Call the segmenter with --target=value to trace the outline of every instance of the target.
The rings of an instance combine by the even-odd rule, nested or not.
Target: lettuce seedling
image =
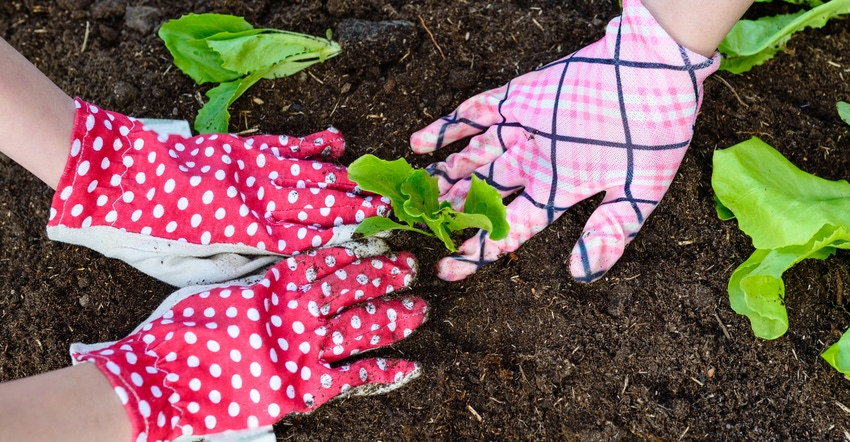
[[[292,32],[273,29],[256,29],[240,17],[217,14],[189,14],[163,24],[159,31],[159,35],[172,55],[176,66],[200,85],[209,82],[220,84],[205,93],[209,100],[199,111],[194,126],[199,133],[218,133],[227,132],[230,118],[227,108],[250,87],[262,78],[272,79],[291,75],[314,64],[337,55],[341,50],[338,44],[330,40],[330,31],[327,39]]]
[[[507,237],[509,226],[506,219],[506,209],[498,190],[473,175],[470,189],[461,212],[454,210],[449,202],[439,202],[438,180],[424,170],[414,169],[404,158],[391,161],[382,160],[372,155],[364,155],[353,162],[348,169],[348,176],[363,190],[379,194],[390,199],[393,213],[399,222],[380,216],[366,218],[355,231],[367,237],[386,230],[407,230],[439,238],[452,253],[458,251],[451,237],[453,232],[469,228],[479,228],[489,232],[490,239],[497,240]],[[417,225],[426,225],[431,232],[421,229]]]
[[[718,49],[724,55],[719,69],[738,74],[749,71],[753,67],[762,64],[773,57],[778,52],[782,50],[794,34],[808,27],[817,28],[823,27],[829,19],[844,14],[850,13],[850,0],[833,0],[823,3],[818,0],[785,0],[791,3],[805,5],[813,8],[790,14],[782,14],[772,17],[761,17],[755,20],[739,20],[725,38]]]
[[[755,335],[765,339],[776,339],[788,330],[788,318],[785,306],[785,287],[782,278],[783,272],[802,260],[810,258],[823,260],[835,253],[837,249],[850,249],[850,184],[846,181],[829,181],[800,170],[773,148],[756,137],[726,149],[714,151],[712,185],[715,191],[718,214],[722,220],[737,218],[740,229],[751,237],[756,250],[746,261],[733,271],[728,286],[731,307],[738,313],[747,316]],[[850,339],[845,336],[822,356],[838,370],[850,375]]]

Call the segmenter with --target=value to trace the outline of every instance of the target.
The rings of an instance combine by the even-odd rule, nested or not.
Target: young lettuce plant
[[[742,73],[773,58],[776,53],[782,50],[794,34],[808,27],[817,28],[823,27],[831,18],[850,13],[850,0],[833,0],[826,2],[818,0],[784,0],[789,3],[807,6],[812,8],[789,14],[782,14],[772,17],[761,17],[755,20],[739,20],[723,41],[718,49],[724,56],[721,62],[720,69],[736,74]],[[761,2],[771,2],[775,0],[755,0]]]
[[[348,176],[363,190],[379,194],[390,199],[394,215],[400,222],[378,216],[365,219],[355,231],[367,237],[386,230],[407,230],[439,238],[452,253],[458,251],[451,237],[453,232],[471,228],[479,228],[488,232],[491,239],[498,240],[507,237],[509,227],[506,218],[506,210],[500,194],[495,188],[473,176],[470,190],[466,198],[462,213],[454,210],[449,202],[438,202],[439,191],[436,178],[431,176],[424,170],[414,168],[402,158],[392,161],[382,160],[372,155],[364,155],[353,162],[348,169]],[[430,232],[416,226],[427,226]]]
[[[250,87],[262,78],[273,79],[291,75],[314,64],[335,56],[342,50],[337,43],[330,40],[330,30],[326,39],[293,32],[271,29],[256,29],[240,17],[217,14],[189,14],[163,24],[159,31],[159,35],[174,58],[174,64],[197,83],[221,83],[206,93],[209,100],[200,110],[194,124],[195,130],[201,133],[222,133],[228,130],[230,117],[227,108]]]
[[[850,184],[846,181],[829,181],[801,171],[773,148],[756,137],[726,149],[714,151],[712,185],[714,189],[719,217],[724,220],[737,218],[739,228],[752,238],[756,251],[732,273],[727,287],[731,306],[737,313],[747,316],[755,335],[764,339],[776,339],[788,330],[788,318],[785,306],[785,289],[782,274],[798,262],[810,258],[823,260],[834,254],[837,249],[850,249]],[[850,333],[845,333],[840,340],[821,356],[841,373],[850,374]]]

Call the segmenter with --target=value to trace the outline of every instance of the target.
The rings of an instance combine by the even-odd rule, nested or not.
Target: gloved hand
[[[505,240],[491,241],[483,232],[461,245],[458,255],[440,260],[438,276],[446,280],[460,280],[508,252],[512,252],[578,202],[604,190],[605,199],[593,213],[571,254],[570,273],[580,281],[589,282],[599,278],[615,263],[669,187],[690,142],[702,95],[702,83],[719,66],[719,54],[710,60],[675,43],[638,0],[624,0],[622,15],[609,22],[604,38],[564,58],[465,101],[452,113],[412,135],[411,146],[416,153],[427,153],[479,132],[464,150],[430,166],[429,171],[438,177],[442,200],[450,201],[456,209],[462,209],[472,173],[496,187],[505,196],[522,191],[506,210],[511,233]]]
[[[418,375],[418,365],[405,360],[363,359],[337,367],[331,365],[361,352],[393,344],[407,336],[426,320],[426,302],[414,297],[388,299],[381,296],[408,287],[416,273],[416,261],[410,253],[386,256],[387,247],[356,251],[343,248],[325,248],[290,257],[275,265],[258,281],[184,288],[171,295],[154,313],[127,337],[116,342],[89,345],[73,344],[70,351],[75,363],[92,362],[104,373],[124,405],[133,427],[133,441],[186,440],[275,440],[271,426],[289,412],[309,413],[336,396],[378,394],[397,388]]]
[[[177,286],[215,283],[237,278],[294,253],[321,246],[330,246],[349,241],[357,224],[368,216],[385,215],[390,205],[379,197],[361,195],[347,176],[346,168],[317,160],[334,160],[344,152],[344,138],[334,128],[302,138],[271,135],[245,137],[223,134],[185,138],[177,135],[159,136],[134,119],[76,100],[77,111],[70,155],[53,200],[47,231],[51,239],[89,247],[107,256],[122,259],[145,273]]]

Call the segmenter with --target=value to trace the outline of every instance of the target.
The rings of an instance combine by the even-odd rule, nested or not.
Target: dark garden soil
[[[785,274],[790,332],[773,342],[754,338],[747,320],[731,311],[725,286],[731,273],[754,249],[735,223],[717,220],[710,183],[712,152],[758,135],[804,170],[831,179],[850,178],[850,129],[835,113],[836,100],[850,101],[850,21],[837,20],[793,38],[786,53],[742,76],[721,72],[709,78],[694,141],[668,194],[615,268],[601,281],[587,285],[572,280],[566,267],[570,250],[598,199],[581,203],[515,253],[459,283],[447,283],[434,278],[433,264],[445,253],[437,241],[400,233],[391,240],[395,248],[414,251],[423,265],[414,293],[431,301],[430,321],[409,339],[380,353],[422,361],[422,377],[389,395],[335,401],[309,415],[285,417],[276,428],[280,440],[422,441],[609,440],[805,440],[850,441],[850,382],[818,356],[850,326],[850,254],[842,252],[825,261],[804,261]],[[3,0],[0,4],[0,34],[70,94],[132,116],[193,119],[204,91],[171,65],[171,57],[155,33],[160,22],[190,12],[218,12],[245,16],[252,24],[321,35],[329,28],[344,45],[343,55],[289,78],[260,82],[234,104],[231,130],[304,135],[332,125],[346,133],[348,148],[343,164],[367,152],[424,166],[450,152],[420,158],[408,151],[408,135],[472,96],[601,38],[606,21],[619,13],[616,1],[582,0],[403,1],[399,0]],[[5,157],[0,167],[0,380],[10,380],[69,365],[68,346],[73,341],[93,342],[120,339],[151,312],[172,288],[91,250],[49,241],[44,232],[53,191]]]

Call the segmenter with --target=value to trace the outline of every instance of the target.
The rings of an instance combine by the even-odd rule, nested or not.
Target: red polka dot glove
[[[518,194],[506,210],[511,233],[503,240],[491,242],[484,231],[461,246],[459,254],[440,260],[438,276],[446,280],[461,280],[483,266],[516,249],[555,220],[574,204],[603,191],[606,197],[587,222],[585,229],[572,251],[570,267],[573,277],[586,283],[598,279],[613,266],[668,189],[691,140],[696,117],[702,98],[702,83],[719,66],[719,56],[709,59],[681,47],[667,34],[638,0],[625,0],[622,15],[609,22],[604,38],[558,61],[514,79],[502,87],[482,93],[462,103],[456,111],[411,136],[411,146],[416,153],[425,153],[477,133],[465,149],[430,167],[430,172],[438,177],[441,195],[458,209],[462,207],[473,174],[499,189],[503,195]]]
[[[213,283],[235,279],[294,253],[321,246],[330,246],[349,241],[357,224],[366,217],[386,214],[389,203],[376,196],[361,195],[342,166],[312,159],[333,160],[342,155],[345,145],[341,134],[333,128],[303,138],[269,135],[246,137],[224,134],[185,138],[179,135],[159,136],[134,119],[78,100],[70,155],[53,200],[47,231],[51,239],[82,245],[123,260],[150,275],[177,286]]]
[[[423,300],[413,297],[389,299],[382,296],[409,286],[416,272],[416,259],[410,254],[364,256],[344,248],[325,248],[287,258],[270,269],[260,281],[197,287],[186,287],[174,293],[138,328],[121,341],[91,345],[73,344],[70,351],[75,363],[92,362],[104,373],[125,407],[133,427],[133,441],[198,440],[275,440],[270,427],[289,412],[308,413],[337,396],[383,393],[399,387],[419,374],[418,364],[404,360],[362,359],[341,366],[335,364],[353,355],[394,343],[407,336],[426,320],[427,306]],[[372,250],[364,255],[370,255],[384,250]]]

